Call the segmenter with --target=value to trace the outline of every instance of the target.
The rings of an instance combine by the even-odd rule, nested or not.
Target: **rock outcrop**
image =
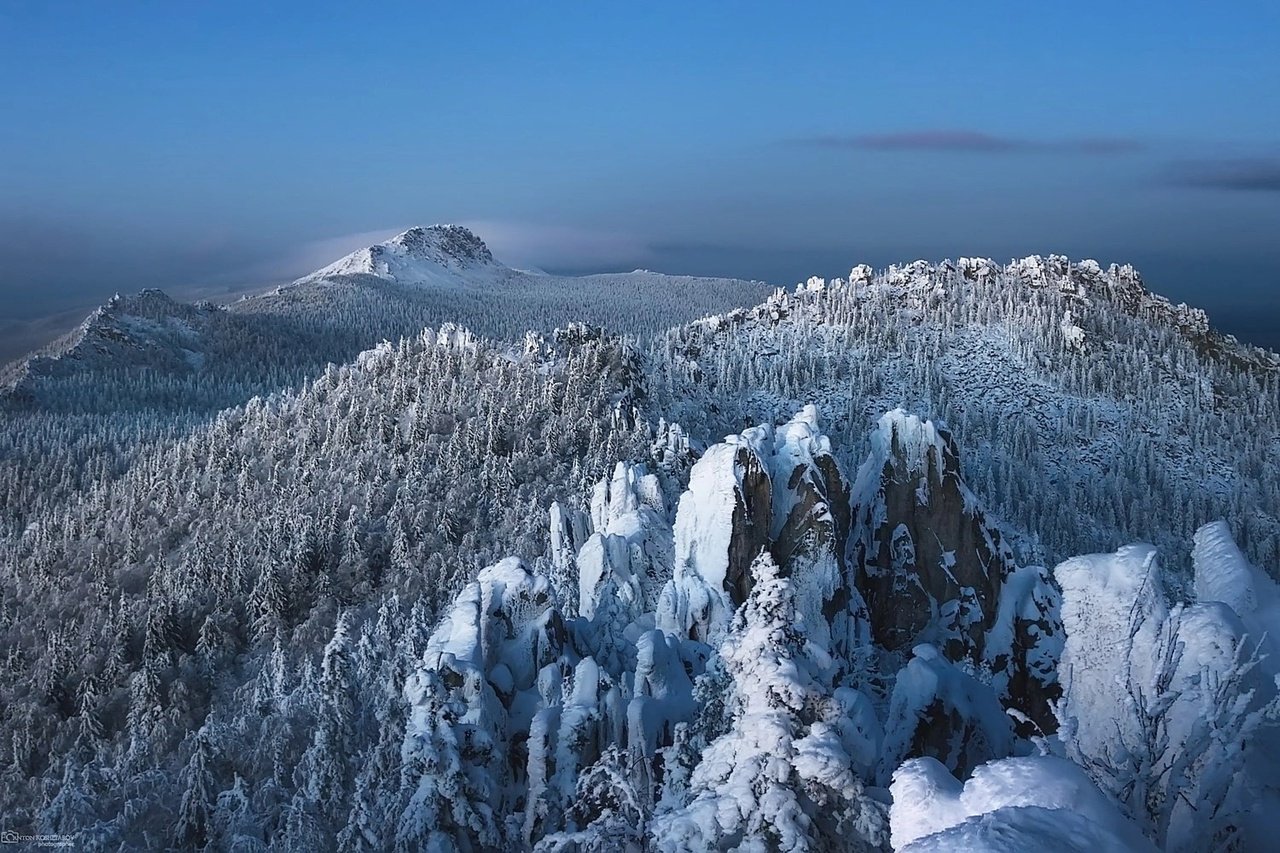
[[[680,500],[675,527],[675,564],[672,578],[659,607],[660,627],[714,645],[721,639],[733,610],[746,600],[751,588],[750,565],[762,551],[769,551],[783,574],[794,579],[798,607],[815,638],[845,659],[868,638],[864,602],[854,586],[845,557],[851,521],[850,489],[831,451],[830,441],[819,429],[816,408],[808,405],[784,426],[755,426],[708,449],[692,470],[689,487]]]
[[[1062,634],[1057,595],[1046,571],[1037,567],[1018,567],[1012,552],[961,477],[958,448],[945,427],[896,410],[883,416],[872,438],[872,451],[860,469],[854,489],[855,521],[849,548],[859,590],[866,600],[873,639],[886,650],[901,653],[923,643],[935,645],[947,660],[988,667],[1002,699],[1047,732],[1056,724],[1048,705],[1058,696],[1055,671]]]

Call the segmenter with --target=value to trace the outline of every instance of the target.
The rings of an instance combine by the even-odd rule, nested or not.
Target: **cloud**
[[[601,269],[644,262],[654,256],[649,240],[635,233],[570,225],[560,225],[498,220],[474,220],[461,223],[481,237],[496,257],[506,263],[517,267]]]
[[[347,234],[314,240],[299,244],[245,268],[236,270],[227,277],[241,282],[268,283],[299,278],[327,265],[355,251],[388,240],[406,228],[385,228]]]
[[[1190,160],[1173,163],[1166,168],[1163,178],[1166,185],[1179,187],[1262,192],[1280,192],[1280,157],[1263,157],[1210,160]]]
[[[1103,156],[1121,154],[1140,150],[1145,146],[1136,139],[1121,137],[1083,137],[1045,140],[1000,135],[966,129],[928,129],[923,130],[847,135],[820,135],[793,140],[798,144],[816,148],[902,152],[932,151],[936,152],[998,154],[1050,153]]]

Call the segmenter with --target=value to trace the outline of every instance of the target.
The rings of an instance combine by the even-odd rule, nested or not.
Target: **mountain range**
[[[468,229],[414,228],[279,288],[225,306],[181,303],[155,290],[113,298],[71,334],[5,369],[0,404],[0,803],[6,831],[71,837],[87,849],[336,850],[1147,850],[1258,849],[1276,830],[1280,713],[1272,640],[1280,594],[1280,356],[1214,331],[1203,311],[1158,297],[1132,267],[1055,256],[915,262],[777,289],[758,282],[631,273],[566,278],[507,268]]]

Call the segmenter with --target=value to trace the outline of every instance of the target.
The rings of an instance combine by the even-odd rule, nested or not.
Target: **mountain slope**
[[[1034,563],[1053,562],[1077,551],[1109,551],[1132,539],[1150,539],[1184,570],[1191,535],[1198,526],[1225,515],[1250,556],[1261,564],[1280,564],[1280,489],[1265,472],[1280,468],[1280,356],[1214,333],[1199,310],[1173,305],[1148,291],[1132,268],[1029,258],[1004,266],[985,260],[913,264],[878,272],[856,267],[847,280],[812,280],[753,309],[713,317],[670,332],[649,350],[659,407],[695,434],[725,434],[747,420],[776,420],[808,402],[815,402],[846,465],[854,465],[866,451],[869,428],[883,411],[900,407],[942,418],[960,441],[964,468],[989,503],[1015,530],[1014,544]]]
[[[614,333],[647,334],[717,311],[756,303],[769,289],[760,282],[662,275],[648,272],[582,277],[560,277],[514,270],[496,261],[480,237],[459,226],[414,227],[383,243],[360,250],[290,284],[219,308],[208,304],[186,305],[153,290],[115,299],[93,313],[78,330],[0,373],[0,393],[38,407],[57,407],[68,397],[78,412],[89,408],[81,388],[98,382],[113,386],[95,395],[107,408],[153,407],[210,411],[248,399],[242,387],[260,394],[295,384],[332,362],[343,363],[384,339],[395,340],[447,322],[459,323],[484,336],[519,341],[529,329],[547,333],[574,322],[606,326]],[[232,386],[234,392],[212,401],[192,386]],[[139,389],[157,381],[169,386],[163,395],[147,395]]]
[[[219,410],[299,385],[321,374],[329,363],[342,364],[383,340],[396,341],[448,323],[460,324],[485,337],[522,344],[528,330],[551,337],[557,328],[577,323],[607,327],[612,333],[644,336],[709,313],[758,302],[770,289],[761,282],[663,275],[644,271],[584,277],[559,277],[514,270],[494,260],[483,240],[458,225],[411,229],[384,243],[358,251],[292,284],[221,307],[179,303],[156,291],[118,298],[92,314],[76,332],[0,373],[0,411],[9,421],[0,435],[0,478],[8,505],[35,512],[102,477],[122,473],[146,445],[182,435],[210,420]],[[28,473],[54,459],[68,459],[66,469],[49,472],[40,488]]]
[[[676,851],[772,845],[936,849],[1010,831],[1026,844],[1092,823],[1096,844],[1142,849],[1137,834],[1197,850],[1236,838],[1254,802],[1276,802],[1274,670],[1248,657],[1274,602],[1280,458],[1280,371],[1275,356],[1214,334],[1197,311],[1152,296],[1129,268],[1034,258],[866,268],[665,331],[619,337],[580,323],[550,335],[486,339],[451,323],[377,346],[277,393],[205,414],[86,397],[87,414],[65,395],[62,412],[15,400],[0,426],[0,784],[6,828],[72,834],[94,847],[331,850],[447,848],[611,851],[637,845]],[[495,328],[572,309],[556,281],[471,258],[455,278],[421,274],[429,258],[408,266],[324,275],[211,314],[152,296],[107,319],[127,340],[87,331],[68,348],[99,367],[124,352],[140,369],[52,372],[49,387],[88,389],[105,376],[123,393],[228,393],[213,371],[249,356],[198,345],[203,329],[270,329],[284,359],[306,335],[338,351],[399,311],[475,311]],[[641,301],[661,280],[642,274],[606,278]],[[1178,603],[1137,613],[1130,603],[1159,595]],[[1190,799],[1143,797],[1142,790],[1176,791],[1185,780]],[[1081,766],[1033,753],[1038,738]],[[1123,706],[1134,724],[1117,733],[1109,713]],[[1177,781],[1151,775],[1176,763]]]

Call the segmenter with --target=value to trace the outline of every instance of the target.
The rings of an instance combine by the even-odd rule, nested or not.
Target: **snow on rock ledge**
[[[854,517],[849,556],[857,571],[857,586],[868,606],[874,639],[889,651],[903,653],[920,643],[934,644],[950,661],[989,665],[1003,699],[1047,732],[1055,727],[1049,704],[1058,697],[1054,664],[1061,638],[1057,596],[1044,570],[1019,568],[996,526],[989,522],[979,502],[962,480],[957,446],[944,426],[897,409],[884,415],[871,438],[871,452],[859,470],[853,490]]]
[[[1003,759],[979,766],[965,784],[958,781],[936,760],[929,758],[914,759],[903,764],[893,776],[890,818],[892,848],[900,853],[950,853],[961,850],[973,853],[1022,853],[1033,850],[1076,851],[1080,853],[1126,853],[1155,850],[1135,826],[1124,817],[1078,766],[1061,758],[1042,756]]]
[[[1200,601],[1216,601],[1227,605],[1242,617],[1254,612],[1258,606],[1258,595],[1255,586],[1256,569],[1249,563],[1236,544],[1225,521],[1220,520],[1204,525],[1194,535],[1193,561],[1196,598]]]
[[[631,620],[653,610],[662,587],[669,578],[673,549],[671,529],[666,520],[665,502],[659,480],[642,465],[631,465],[619,462],[611,478],[600,481],[594,489],[591,502],[591,519],[594,532],[588,538],[576,556],[579,575],[579,615],[587,619],[594,618],[602,597],[609,589],[619,596]]]
[[[943,658],[934,647],[926,644],[915,647],[911,660],[899,673],[892,693],[881,754],[880,776],[885,782],[905,758],[923,755],[934,756],[950,770],[966,777],[981,762],[1008,756],[1013,746],[1013,731],[1009,720],[991,690]]]

